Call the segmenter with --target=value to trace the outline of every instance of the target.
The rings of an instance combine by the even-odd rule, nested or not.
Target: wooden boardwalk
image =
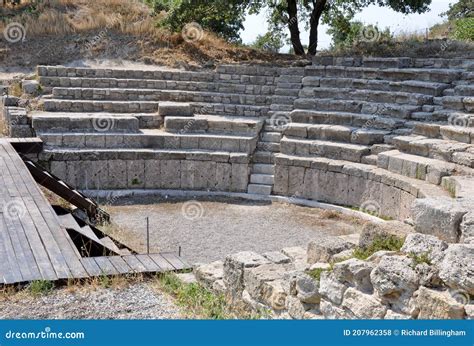
[[[28,170],[23,161],[7,139],[0,139],[0,284],[11,284],[28,282],[36,280],[61,280],[71,278],[84,278],[103,275],[116,275],[130,273],[156,273],[186,269],[190,266],[177,256],[168,253],[144,255],[134,255],[99,257],[82,257],[66,230],[61,224],[57,215],[43,194]]]

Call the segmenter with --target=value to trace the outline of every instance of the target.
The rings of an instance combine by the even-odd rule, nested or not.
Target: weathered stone
[[[444,250],[447,250],[448,244],[434,236],[430,235],[417,233],[413,233],[408,235],[400,251],[407,253],[417,255],[417,256],[424,255],[428,256],[429,260],[433,262],[437,262],[441,261],[444,256]]]
[[[244,286],[244,269],[257,267],[264,264],[269,264],[270,262],[262,256],[256,253],[249,251],[245,251],[234,254],[227,256],[224,262],[223,274],[223,278],[224,282],[229,289],[237,294],[243,290]]]
[[[281,252],[275,251],[271,251],[273,252],[267,252],[262,255],[270,261],[277,264],[283,264],[290,263],[291,261],[291,259],[287,256],[285,255]]]
[[[393,251],[381,250],[376,252],[369,257],[367,259],[368,262],[373,262],[377,263],[385,256],[390,256],[398,254],[398,252],[397,251]]]
[[[314,270],[318,269],[323,270],[327,270],[331,268],[331,264],[330,264],[326,262],[319,262],[312,264],[309,268],[309,270]]]
[[[212,288],[215,282],[222,279],[224,274],[224,263],[221,261],[216,261],[211,263],[198,266],[194,271],[197,279],[200,283],[209,288]]]
[[[261,288],[261,302],[269,306],[274,310],[281,310],[285,309],[286,303],[287,295],[283,288],[282,281],[280,280],[276,280],[272,281],[267,281],[262,283]]]
[[[337,278],[338,281],[348,286],[354,286],[359,290],[364,292],[371,293],[373,289],[370,279],[370,274],[374,267],[373,263],[353,258],[348,260],[334,264],[333,273],[333,277]]]
[[[331,261],[336,262],[338,262],[346,260],[353,257],[354,250],[352,249],[347,249],[349,250],[345,250],[332,256]]]
[[[38,81],[34,80],[24,80],[22,83],[22,89],[25,94],[33,95],[37,95],[40,90],[40,85]]]
[[[304,303],[312,304],[316,304],[320,302],[319,286],[319,282],[315,280],[307,274],[302,273],[296,277],[296,287],[297,295],[298,299]]]
[[[350,313],[339,307],[333,303],[333,302],[322,299],[320,303],[320,310],[326,319],[352,319],[353,317]]]
[[[212,284],[212,288],[211,286],[212,291],[222,294],[226,292],[227,288],[227,287],[224,282],[224,280],[220,279],[222,280],[217,280]]]
[[[457,242],[460,235],[460,225],[463,217],[467,212],[467,210],[451,199],[443,198],[426,198],[422,199],[417,199],[413,205],[411,212],[416,231],[421,233],[434,235],[448,242]]]
[[[186,284],[190,284],[197,283],[197,281],[195,275],[192,273],[179,273],[177,274],[176,274],[179,280]]]
[[[407,310],[407,304],[413,293],[418,289],[419,283],[419,277],[415,270],[411,268],[412,263],[411,259],[405,256],[388,256],[382,258],[378,265],[374,269],[371,273],[370,278],[375,291],[382,300],[382,301],[390,303],[400,311],[405,313]]]
[[[297,270],[303,271],[308,268],[307,254],[307,250],[301,247],[289,247],[281,250],[282,253],[290,258],[292,262]]]
[[[451,288],[465,291],[471,295],[474,295],[474,245],[470,244],[452,244],[446,249],[444,258],[439,265],[440,270],[439,273],[440,278]]]
[[[385,315],[387,308],[375,297],[371,295],[365,294],[361,292],[356,289],[350,287],[345,291],[343,301],[341,306],[346,309],[352,312],[355,318],[364,319],[382,319]]]
[[[332,258],[332,256],[341,252],[355,247],[353,243],[345,241],[337,237],[328,237],[310,242],[308,246],[307,255],[308,259],[307,260],[309,264],[320,262],[329,262]]]
[[[461,229],[461,234],[460,241],[462,242],[474,244],[474,212],[469,212],[463,216],[462,222],[460,227]]]
[[[410,315],[402,314],[395,312],[394,311],[389,309],[386,313],[384,317],[384,319],[393,320],[400,320],[411,319],[411,317]]]
[[[286,308],[288,312],[293,319],[303,319],[304,317],[305,311],[306,311],[302,302],[297,298],[290,296],[288,296],[286,302]]]
[[[284,274],[288,271],[288,268],[283,265],[274,264],[273,262],[268,264],[264,264],[254,267],[244,269],[244,284],[245,288],[253,298],[262,301],[263,293],[263,285],[265,282],[272,281],[283,278]]]
[[[419,290],[415,292],[410,304],[412,311],[412,316],[419,319],[460,319],[464,318],[465,311],[463,306],[450,296],[448,292],[437,291],[421,286]]]
[[[363,228],[360,236],[359,245],[360,247],[365,248],[369,246],[376,238],[385,238],[388,236],[394,236],[400,238],[405,238],[409,234],[414,232],[412,227],[404,223],[397,221],[389,221],[382,223],[367,223]]]
[[[469,305],[465,305],[464,308],[466,313],[466,317],[469,319],[474,319],[474,304],[467,304]]]
[[[318,320],[325,319],[324,315],[322,315],[321,311],[318,309],[311,309],[313,310],[306,311],[303,316],[304,319],[307,320]]]
[[[338,281],[336,277],[330,272],[322,272],[320,277],[319,290],[320,295],[326,299],[338,305],[340,305],[343,299],[343,295],[347,288],[347,286]]]
[[[192,111],[191,107],[189,103],[170,102],[164,101],[166,102],[160,102],[159,104],[158,111],[158,115],[163,116],[161,117],[172,116],[192,116]]]

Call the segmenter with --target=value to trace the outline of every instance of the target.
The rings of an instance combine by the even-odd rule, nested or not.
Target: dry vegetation
[[[137,0],[75,0],[46,0],[28,10],[27,3],[15,9],[3,9],[0,13],[0,32],[11,22],[21,22],[26,29],[25,41],[14,44],[7,43],[4,39],[0,41],[0,65],[5,66],[33,66],[39,64],[61,64],[87,58],[93,59],[116,58],[170,66],[191,68],[205,65],[210,67],[215,64],[247,61],[275,63],[275,61],[283,63],[296,60],[294,56],[267,53],[244,47],[232,45],[210,33],[206,33],[200,41],[190,43],[183,40],[179,33],[170,33],[156,25],[157,19],[146,5]]]

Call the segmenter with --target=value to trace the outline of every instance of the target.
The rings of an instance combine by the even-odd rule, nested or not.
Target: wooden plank
[[[0,214],[0,272],[2,283],[7,284],[18,282],[22,279],[18,276],[20,272],[19,269],[15,269],[12,265],[10,257],[9,258],[9,253],[6,248],[7,244],[3,239],[3,237],[6,233],[6,226],[3,218],[3,214]]]
[[[101,269],[100,268],[97,264],[95,260],[92,258],[82,258],[81,262],[90,277],[96,277],[101,275],[102,273]]]
[[[56,245],[52,242],[48,244],[52,246],[55,255],[57,259],[63,258],[68,270],[68,274],[63,272],[58,273],[58,277],[63,278],[67,278],[72,276],[77,278],[89,276],[79,260],[80,256],[77,248],[73,245],[72,241],[66,231],[60,226],[59,221],[53,210],[44,197],[35,182],[32,184],[33,179],[27,169],[24,163],[11,146],[7,150],[15,167],[20,171],[23,170],[25,174],[20,174],[25,182],[29,179],[29,184],[27,184],[28,191],[30,194],[39,212],[36,222],[44,223],[39,220],[41,216],[48,227]],[[46,246],[50,252],[49,246]]]
[[[169,271],[173,271],[176,269],[160,254],[150,254],[149,256],[164,272]]]
[[[99,267],[100,268],[103,275],[119,275],[119,273],[107,257],[94,257],[94,259],[96,263]]]
[[[134,255],[145,267],[147,272],[153,273],[157,273],[162,271],[161,267],[150,258],[151,257],[145,254]]]
[[[162,256],[177,270],[181,270],[189,268],[179,257],[172,253],[161,253]]]
[[[119,256],[109,256],[108,258],[120,274],[128,274],[134,272],[134,270]]]
[[[135,272],[139,273],[146,272],[147,270],[145,266],[133,255],[129,255],[121,257],[125,260],[125,261]]]

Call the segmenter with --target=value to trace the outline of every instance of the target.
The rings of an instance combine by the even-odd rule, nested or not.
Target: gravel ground
[[[291,246],[306,246],[309,241],[329,235],[338,235],[358,233],[365,221],[360,220],[337,213],[318,209],[278,203],[263,203],[251,201],[223,200],[180,201],[160,200],[156,197],[142,197],[133,199],[122,199],[112,207],[107,207],[115,223],[120,225],[121,229],[112,231],[118,239],[140,252],[145,251],[146,237],[146,216],[150,218],[151,252],[168,251],[177,252],[180,245],[182,250],[182,256],[192,263],[208,262],[221,259],[231,253],[247,250],[255,251],[259,253],[278,250]]]
[[[145,282],[119,288],[102,288],[80,287],[71,292],[71,288],[62,288],[53,290],[50,294],[42,296],[33,296],[24,292],[4,297],[0,301],[0,319],[180,319],[183,315],[179,309],[168,296],[158,292]]]

